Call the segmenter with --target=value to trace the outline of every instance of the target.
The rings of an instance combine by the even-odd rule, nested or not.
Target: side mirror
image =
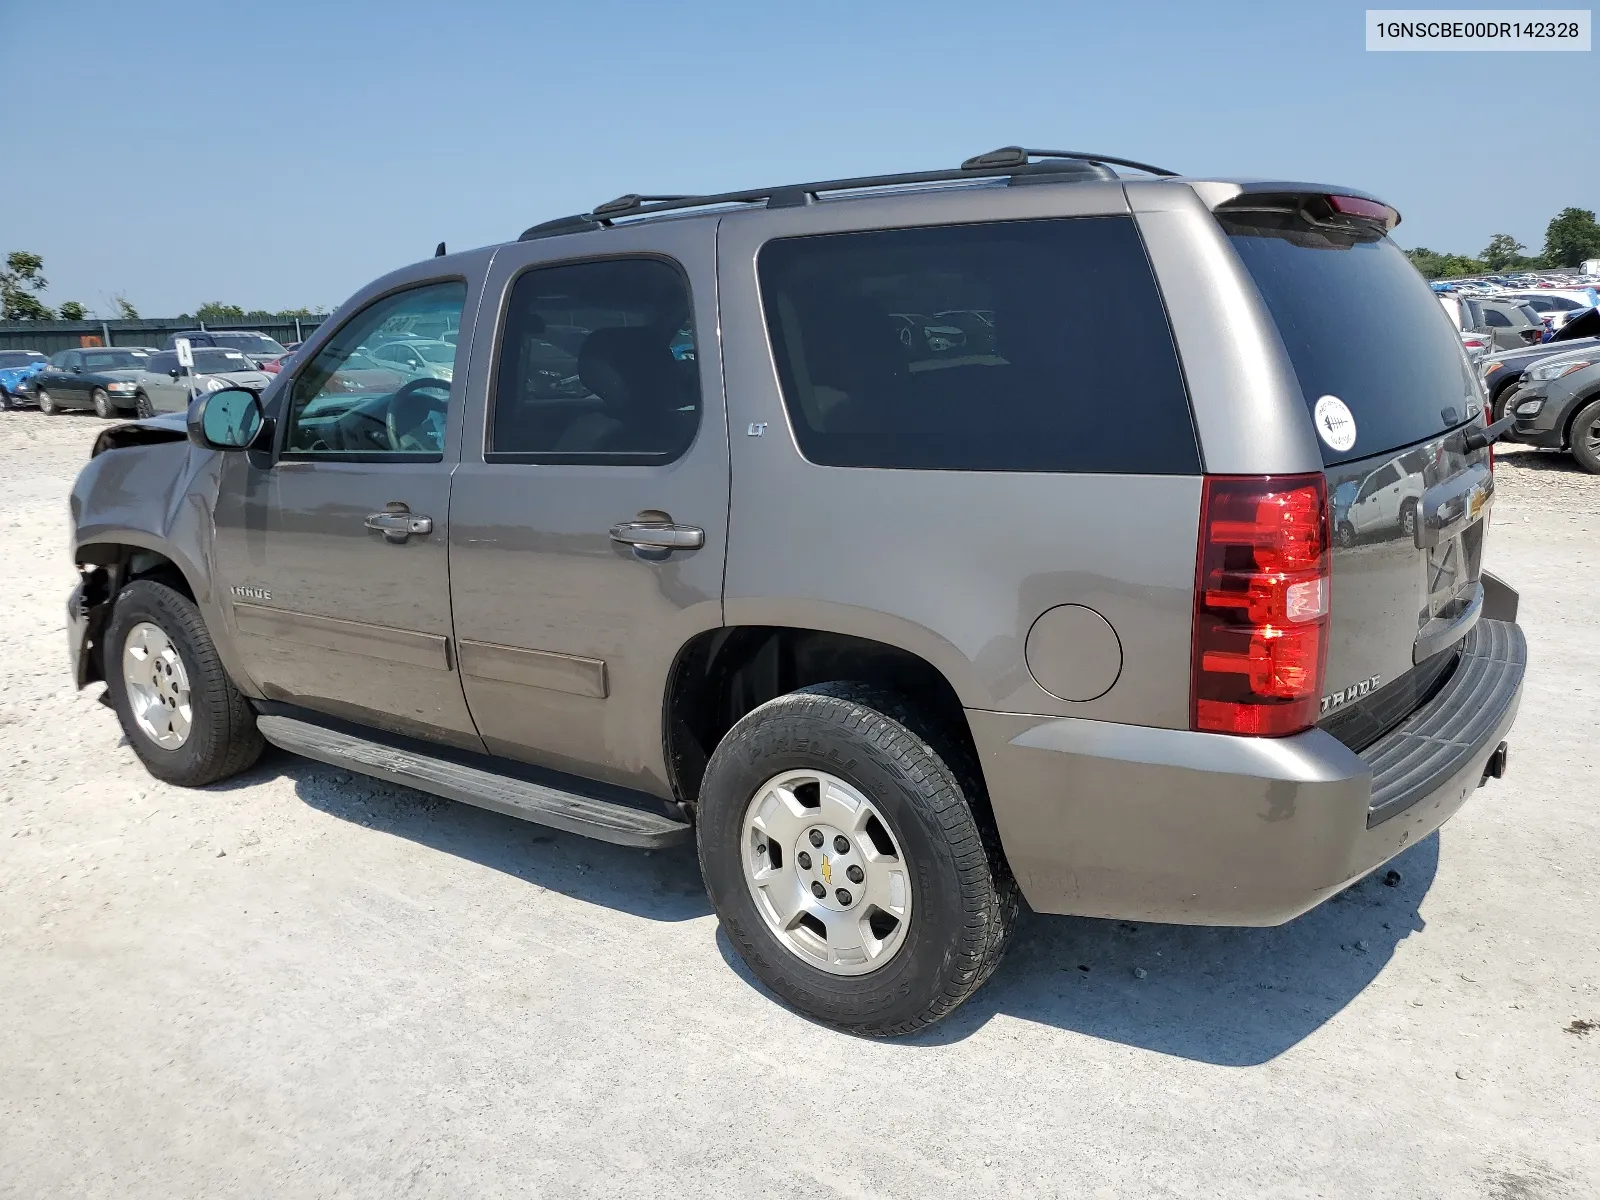
[[[182,368],[175,367],[170,369],[167,373],[172,379],[176,380],[181,378],[183,373]]]
[[[80,365],[74,365],[70,367],[70,373],[77,374],[81,374],[83,369]]]
[[[201,394],[189,406],[186,423],[189,440],[201,448],[222,451],[239,451],[251,448],[261,436],[268,424],[256,392],[246,388],[224,388],[213,392]]]

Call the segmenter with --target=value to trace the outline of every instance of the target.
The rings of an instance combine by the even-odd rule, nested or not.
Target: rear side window
[[[1481,402],[1457,333],[1428,285],[1391,240],[1375,233],[1315,226],[1299,213],[1259,211],[1231,215],[1223,210],[1217,215],[1272,314],[1296,373],[1308,410],[1325,394],[1341,399],[1355,418],[1357,437],[1352,449],[1341,452],[1321,443],[1325,465],[1354,460],[1427,439],[1467,419],[1471,408]],[[1469,314],[1468,327],[1478,327]]]
[[[1150,266],[1130,217],[1089,217],[819,235],[771,241],[759,252],[758,271],[765,314],[787,410],[801,451],[812,462],[833,466],[988,471],[1190,474],[1200,470],[1193,424],[1172,337]]]
[[[621,258],[547,266],[528,270],[515,281],[507,304],[498,360],[486,458],[491,461],[636,465],[664,464],[678,458],[692,443],[700,422],[701,400],[687,281],[678,267],[657,258]]]

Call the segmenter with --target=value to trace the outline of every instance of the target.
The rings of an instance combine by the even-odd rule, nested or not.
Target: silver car
[[[1398,213],[1351,188],[1174,176],[1137,164],[1009,147],[948,170],[667,199],[630,195],[494,245],[403,267],[361,289],[262,392],[223,388],[174,416],[106,429],[71,494],[79,584],[68,603],[74,681],[102,681],[131,746],[157,778],[198,787],[247,769],[265,744],[516,817],[638,848],[691,842],[730,949],[774,993],[810,1017],[871,1036],[914,1033],[951,1012],[994,972],[1025,899],[1036,912],[1212,926],[1287,922],[1431,834],[1504,767],[1527,661],[1513,590],[1481,569],[1495,482],[1482,390],[1428,286],[1388,236]],[[370,366],[384,330],[459,329],[448,380]]]
[[[192,372],[181,367],[175,350],[151,354],[147,368],[132,379],[135,410],[139,417],[150,417],[156,414],[185,411],[193,396],[230,387],[247,387],[258,392],[264,390],[272,378],[238,350],[198,347],[192,350],[194,366]]]

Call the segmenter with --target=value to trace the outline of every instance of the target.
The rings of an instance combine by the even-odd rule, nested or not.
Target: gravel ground
[[[1595,713],[1600,707],[1600,480],[1551,455],[1503,452],[1489,564],[1519,586],[1534,661],[1505,781],[1486,787],[1446,829],[1396,860],[1393,886],[1373,878],[1284,928],[1217,931],[1036,917],[981,995],[930,1035],[890,1044],[854,1040],[801,1020],[761,993],[718,935],[689,852],[647,856],[562,835],[274,753],[245,777],[200,793],[170,789],[145,775],[95,691],[75,695],[65,676],[62,602],[71,582],[65,496],[100,422],[89,416],[0,413],[0,595],[12,647],[0,667],[0,1191],[0,1197],[707,1195],[961,1195],[1590,1198],[1600,1191],[1600,1027],[1600,949],[1600,795]]]

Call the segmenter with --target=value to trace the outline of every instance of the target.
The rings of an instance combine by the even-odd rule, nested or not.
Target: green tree
[[[123,293],[118,293],[111,297],[118,310],[120,319],[135,320],[139,318],[139,312]]]
[[[1429,280],[1456,278],[1485,272],[1486,268],[1484,262],[1461,255],[1443,254],[1420,247],[1405,252],[1414,266]]]
[[[225,304],[221,302],[207,302],[197,309],[195,315],[196,319],[202,321],[219,322],[240,321],[245,319],[245,311],[241,306]]]
[[[86,319],[87,313],[84,305],[75,301],[64,302],[60,307],[60,319],[67,321],[82,321]]]
[[[1523,255],[1526,247],[1509,234],[1498,233],[1491,236],[1487,246],[1480,253],[1479,258],[1493,271],[1501,271],[1526,265],[1530,261]]]
[[[0,271],[0,320],[49,320],[52,312],[37,298],[48,285],[42,274],[42,257],[26,251],[13,251],[8,254],[5,269]]]
[[[1594,211],[1567,207],[1551,220],[1547,227],[1544,254],[1546,265],[1553,267],[1575,267],[1588,258],[1600,257],[1600,227]]]

